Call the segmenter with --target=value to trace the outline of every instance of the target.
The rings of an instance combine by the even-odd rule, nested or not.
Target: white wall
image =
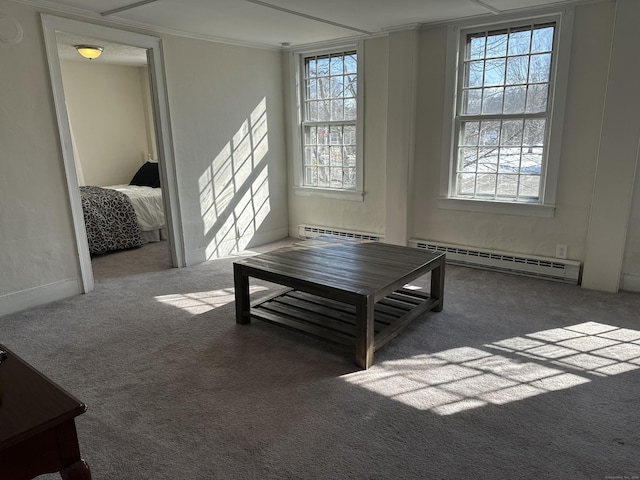
[[[286,155],[284,139],[284,109],[282,79],[282,60],[279,52],[218,44],[167,36],[163,41],[168,91],[173,133],[180,206],[182,212],[187,264],[194,264],[244,248],[283,238],[288,235],[286,172]]]
[[[397,102],[405,102],[409,95],[414,68],[406,49],[412,45],[410,33],[399,32],[365,42],[365,150],[364,159],[365,193],[364,202],[353,202],[317,197],[301,197],[294,194],[290,183],[290,233],[296,235],[296,226],[301,223],[378,233],[396,244],[411,237],[488,249],[549,257],[555,257],[556,244],[568,245],[568,258],[586,262],[588,235],[596,233],[601,240],[612,234],[607,222],[599,221],[592,213],[594,187],[602,177],[597,175],[598,161],[604,170],[609,159],[599,153],[603,132],[615,130],[615,122],[602,123],[606,106],[615,118],[625,118],[618,102],[607,98],[610,60],[617,55],[633,58],[637,44],[621,42],[612,45],[616,22],[616,1],[603,1],[580,5],[575,11],[562,146],[555,213],[551,218],[445,210],[437,207],[442,153],[447,25],[435,27],[420,31],[418,50],[418,83],[414,155],[408,162],[404,154],[411,150],[409,130],[413,127],[405,121],[411,118],[410,105],[399,111]],[[640,199],[640,195],[636,194],[627,244],[626,272],[640,275]],[[626,3],[624,14],[629,25],[640,22],[636,0],[619,0]],[[616,236],[626,235],[628,214],[616,209]],[[638,89],[631,86],[621,82],[615,98],[636,98]],[[617,290],[617,281],[587,286],[605,290]],[[620,150],[625,168],[635,163],[635,156]],[[398,178],[406,174],[412,180],[404,185]],[[629,189],[625,187],[624,200],[631,202]],[[606,188],[601,195],[608,206]],[[395,238],[406,230],[405,239]],[[621,274],[618,264],[614,277]],[[615,256],[623,254],[618,246]],[[615,191],[615,184],[605,187]],[[408,193],[411,201],[403,202]],[[635,109],[624,114],[634,115]],[[398,93],[400,85],[406,89]]]
[[[34,10],[12,3],[2,2],[0,11],[19,21],[24,31],[23,41],[15,45],[0,43],[0,153],[0,314],[29,306],[34,294],[43,301],[79,292],[79,269],[66,191],[66,185],[40,22]]]
[[[418,118],[418,142],[416,154],[415,192],[413,205],[414,237],[424,239],[488,249],[551,257],[555,256],[556,244],[568,245],[568,257],[577,260],[584,260],[587,233],[604,101],[614,13],[613,3],[598,3],[577,8],[575,13],[561,158],[558,182],[555,216],[550,218],[458,211],[439,209],[437,205],[440,170],[442,127],[446,32],[446,26],[424,31],[421,45],[421,87]]]
[[[152,154],[148,139],[153,136],[152,124],[148,125],[146,112],[149,102],[145,97],[149,90],[143,90],[142,79],[149,76],[146,67],[121,66],[99,63],[99,59],[91,61],[62,61],[61,66],[65,98],[86,185],[106,186],[129,183],[133,176],[144,161],[147,154]]]
[[[182,216],[188,262],[192,264],[245,247],[285,237],[288,231],[281,52],[231,46],[162,35],[172,130],[179,190],[176,204]],[[0,11],[18,21],[24,30],[24,39],[17,45],[0,44],[0,232],[0,315],[79,293],[81,289],[80,274],[64,171],[39,12],[35,7],[11,2],[0,2]],[[235,169],[235,181],[229,183],[229,167]]]

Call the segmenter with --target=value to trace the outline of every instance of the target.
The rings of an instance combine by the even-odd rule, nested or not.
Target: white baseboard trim
[[[0,296],[0,316],[21,311],[26,309],[81,294],[82,292],[80,279],[74,278],[48,284]]]
[[[623,274],[621,279],[620,290],[635,292],[640,292],[640,276],[635,275]]]
[[[263,233],[258,233],[238,239],[235,238],[224,241],[216,246],[214,242],[209,246],[185,252],[185,256],[186,266],[193,266],[218,258],[223,258],[238,252],[238,248],[242,249],[248,249],[281,240],[289,236],[289,226]]]

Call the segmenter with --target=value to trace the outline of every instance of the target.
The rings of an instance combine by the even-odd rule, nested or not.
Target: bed
[[[106,253],[110,251],[134,248],[150,242],[155,242],[166,239],[166,229],[161,189],[159,187],[158,168],[156,162],[146,162],[135,175],[130,184],[103,186],[81,186],[80,191],[90,253],[93,255]]]

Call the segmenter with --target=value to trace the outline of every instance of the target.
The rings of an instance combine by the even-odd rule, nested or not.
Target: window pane
[[[524,122],[524,134],[523,145],[538,146],[542,146],[544,143],[546,120],[544,119],[529,119]]]
[[[322,77],[327,77],[329,74],[329,58],[325,56],[326,57],[319,57],[317,60],[317,76]]]
[[[517,147],[501,147],[499,154],[499,166],[498,171],[502,173],[519,173],[520,167],[520,162],[521,148]]]
[[[510,198],[512,199],[516,197],[517,193],[518,185],[518,175],[500,175],[499,173],[497,181],[497,196],[505,199]]]
[[[348,189],[356,189],[356,168],[343,168],[343,188]]]
[[[318,167],[317,172],[318,170],[317,185],[319,187],[329,187],[330,185],[330,168],[328,167]]]
[[[508,85],[524,84],[527,82],[528,74],[528,56],[520,56],[516,57],[508,57],[507,62],[506,79],[505,83]]]
[[[307,62],[306,75],[307,77],[311,78],[316,76],[316,71],[317,63],[315,59],[314,58],[310,58]]]
[[[479,145],[498,145],[500,136],[500,121],[482,121],[480,128]]]
[[[457,195],[469,196],[469,195],[473,196],[475,193],[475,183],[476,175],[467,173],[461,173],[457,175]]]
[[[317,151],[318,161],[318,165],[325,166],[325,165],[329,165],[329,147],[327,146],[318,146]]]
[[[482,114],[494,114],[501,113],[503,108],[503,97],[504,87],[494,87],[483,89]]]
[[[524,113],[525,109],[525,105],[527,89],[526,86],[518,86],[514,87],[505,87],[504,110],[504,114],[511,114]]]
[[[504,85],[505,81],[505,58],[500,58],[502,59],[487,60],[485,64],[485,72],[484,85],[488,86],[499,85]]]
[[[343,164],[351,167],[355,167],[356,165],[356,150],[354,146],[347,146],[343,147]]]
[[[318,116],[317,120],[322,121],[331,121],[331,102],[326,100],[322,100],[317,103],[318,107]]]
[[[468,90],[464,91],[463,96],[463,114],[478,114],[481,112],[482,90],[478,89]]]
[[[317,142],[317,130],[315,126],[308,126],[306,127],[305,128],[305,145],[315,145]]]
[[[355,53],[351,54],[345,55],[344,62],[345,60],[345,73],[356,73],[357,71],[357,58]]]
[[[343,175],[342,168],[332,168],[330,171],[330,178],[331,188],[342,188],[343,184],[343,180],[342,175]]]
[[[478,148],[478,172],[496,172],[498,163],[498,147],[489,148],[485,147],[486,148]]]
[[[343,160],[342,156],[343,152],[342,146],[334,146],[330,147],[330,164],[333,166],[342,166],[343,164]]]
[[[308,167],[306,168],[305,169],[305,184],[308,185],[317,185],[318,181],[317,167]]]
[[[534,147],[528,148],[523,148],[521,165],[520,169],[520,173],[536,174],[540,174],[541,172],[542,159],[543,149],[538,147]]]
[[[524,175],[520,177],[519,193],[518,191],[519,197],[525,199],[531,199],[531,200],[539,198],[540,176],[534,175]]]
[[[460,145],[478,145],[479,139],[479,122],[462,122],[461,127],[461,136]]]
[[[331,120],[344,120],[344,102],[341,98],[337,100],[331,100]]]
[[[331,77],[330,82],[330,90],[331,88],[330,97],[333,98],[339,97],[342,98],[344,95],[343,76],[337,77]]]
[[[460,160],[458,170],[466,172],[473,172],[477,171],[478,157],[478,152],[477,148],[461,148],[459,158]]]
[[[312,146],[308,146],[310,147],[305,147],[305,165],[309,165],[309,166],[318,164],[317,163],[316,152],[316,148]]]
[[[497,176],[494,174],[478,174],[477,179],[476,190],[478,195],[482,195],[493,196],[495,192]]]
[[[332,56],[330,60],[330,71],[331,75],[340,75],[344,73],[344,65],[342,56]]]
[[[529,82],[531,83],[548,82],[550,77],[551,54],[541,54],[539,55],[532,55],[531,58],[529,72]]]
[[[342,126],[331,126],[330,129],[330,144],[333,145],[341,145],[342,143]]]
[[[471,62],[467,64],[467,71],[465,76],[467,81],[465,83],[465,87],[479,87],[483,85],[483,81],[484,61],[478,61],[476,62]]]
[[[547,52],[552,50],[553,42],[554,30],[554,26],[550,26],[543,28],[538,28],[533,31],[532,47],[531,49],[532,53],[543,52]]]
[[[308,81],[307,90],[307,98],[310,99],[316,99],[317,97],[317,83],[316,79],[311,79]]]
[[[346,99],[344,102],[344,120],[355,120],[357,117],[357,105],[355,99]]]
[[[547,111],[548,91],[548,84],[539,84],[537,85],[530,85],[527,93],[526,110],[525,108],[526,113],[538,113]]]
[[[504,30],[499,32],[490,32],[487,38],[486,53],[486,58],[491,58],[505,56],[507,49],[507,40],[508,36]]]
[[[516,55],[525,54],[529,53],[531,38],[531,30],[527,28],[526,30],[516,31],[512,31],[509,36],[508,55]]]
[[[318,119],[318,106],[317,102],[313,101],[312,102],[308,102],[306,105],[306,116],[307,120],[314,121]]]
[[[501,145],[522,145],[523,125],[523,120],[521,119],[519,120],[507,120],[503,121],[502,126],[501,138],[500,141]]]
[[[468,52],[468,58],[473,59],[484,58],[486,41],[484,34],[480,36],[471,36],[469,41]]]
[[[343,129],[343,136],[344,144],[347,145],[355,145],[356,143],[356,129],[355,125],[345,125]]]
[[[317,127],[317,139],[318,139],[317,143],[321,145],[327,145],[329,142],[329,127],[326,125],[322,125]]]

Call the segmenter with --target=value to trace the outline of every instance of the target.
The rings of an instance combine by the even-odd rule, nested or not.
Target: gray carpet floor
[[[118,267],[118,253],[94,260],[96,291],[0,318],[0,341],[87,404],[89,410],[77,419],[80,447],[96,479],[640,479],[640,294],[607,294],[544,280],[454,266],[447,266],[444,311],[420,316],[399,336],[375,353],[375,366],[365,371],[356,368],[351,353],[260,321],[237,326],[234,318],[232,257],[182,269],[167,269],[166,244],[161,243],[124,253],[125,265]],[[253,296],[266,295],[275,286],[252,281]],[[428,278],[413,283],[416,288],[428,288]],[[135,258],[149,266],[136,268]]]

